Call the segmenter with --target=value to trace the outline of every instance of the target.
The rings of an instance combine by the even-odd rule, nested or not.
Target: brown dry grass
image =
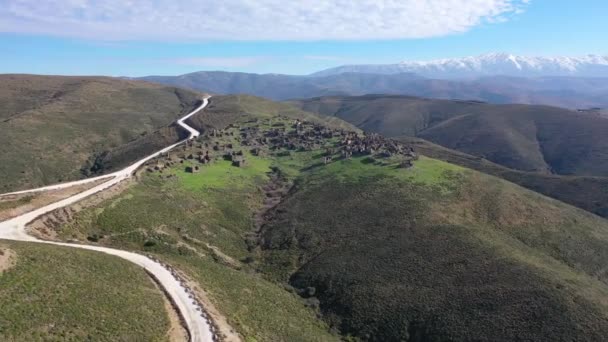
[[[181,272],[180,273],[181,277],[187,281],[187,286],[195,292],[196,297],[202,304],[211,319],[218,330],[218,334],[223,342],[241,342],[242,340],[241,336],[232,328],[223,314],[221,314],[207,294],[196,281],[191,280],[188,276]]]
[[[10,249],[2,247],[0,247],[0,275],[5,271],[13,267],[16,263],[16,254]]]
[[[142,82],[105,77],[70,77],[23,75],[0,75],[0,192],[29,188],[83,177],[82,168],[86,170],[92,160],[105,152],[116,151],[150,135],[157,130],[168,126],[191,108],[199,101],[200,95],[189,91]],[[120,154],[113,166],[129,162]],[[135,151],[125,158],[137,159],[141,151]]]
[[[110,178],[105,178],[94,182],[86,184],[73,186],[68,188],[27,194],[13,195],[0,197],[0,204],[4,204],[5,208],[0,208],[0,222],[23,214],[42,207],[51,204],[92,188],[108,180]]]

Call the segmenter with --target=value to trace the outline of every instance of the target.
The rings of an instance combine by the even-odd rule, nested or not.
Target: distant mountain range
[[[370,74],[351,72],[317,77],[270,74],[258,74],[210,71],[202,71],[178,76],[149,76],[140,79],[158,83],[218,94],[249,94],[279,100],[335,95],[395,94],[444,99],[453,99],[474,100],[499,104],[513,103],[550,105],[575,109],[597,107],[608,108],[608,78],[556,77],[543,77],[529,78],[505,76],[491,76],[467,80],[454,80],[428,79],[414,73],[386,74]]]
[[[475,78],[493,75],[524,77],[563,76],[580,77],[608,77],[608,56],[590,55],[579,57],[536,57],[520,56],[504,53],[493,53],[484,55],[450,59],[442,59],[427,61],[405,61],[397,64],[377,65],[347,65],[329,69],[312,74],[317,77],[353,72],[360,73],[383,74],[414,73],[428,78],[449,79]]]

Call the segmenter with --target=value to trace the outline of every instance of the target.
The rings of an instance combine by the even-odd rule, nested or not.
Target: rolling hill
[[[208,114],[194,118],[201,126],[210,128],[192,144],[149,164],[163,166],[143,172],[139,183],[118,196],[75,214],[70,222],[49,220],[58,238],[81,240],[150,254],[172,265],[200,284],[245,340],[270,340],[327,341],[345,339],[368,341],[523,340],[548,341],[562,340],[599,341],[608,333],[608,307],[603,299],[608,295],[608,278],[604,270],[608,257],[608,221],[584,211],[482,173],[423,156],[406,164],[402,152],[388,154],[381,150],[345,157],[344,126],[336,119],[329,127],[305,112],[249,96],[212,97]],[[210,163],[188,157],[209,151]],[[308,120],[299,129],[292,126],[299,115]],[[408,151],[389,141],[381,140],[396,151]],[[233,163],[242,155],[247,163]],[[417,146],[407,141],[404,147]]]
[[[177,76],[148,76],[140,79],[163,84],[219,94],[248,94],[278,100],[336,95],[394,94],[446,99],[474,100],[500,104],[513,103],[550,105],[575,109],[597,107],[608,108],[608,78],[560,77],[543,77],[533,78],[498,76],[485,76],[480,78],[463,80],[454,79],[450,80],[442,79],[425,78],[413,73],[381,74],[353,72],[333,73],[322,76],[297,76],[273,74],[258,74],[209,71],[203,71]]]
[[[170,324],[169,313],[173,310],[163,293],[145,271],[121,259],[100,253],[34,243],[13,242],[0,240],[0,339],[4,341],[76,341],[91,340],[118,341],[137,340],[160,341],[167,340]],[[11,258],[10,267],[5,268],[6,264],[2,262],[8,254]]]
[[[362,166],[363,159],[336,163],[299,181],[296,188],[272,211],[271,218],[263,230],[262,243],[265,259],[276,276],[300,289],[303,296],[318,299],[326,319],[343,332],[369,341],[428,340],[469,340],[486,341],[524,339],[546,341],[565,339],[593,341],[604,330],[601,316],[605,309],[591,308],[597,300],[570,292],[580,285],[568,286],[577,283],[598,295],[607,289],[601,263],[607,227],[604,220],[494,178],[426,159],[415,162],[410,179],[398,169]]]
[[[314,78],[310,77],[275,74],[259,74],[212,71],[207,72],[203,71],[177,76],[151,76],[139,78],[143,80],[219,94],[248,94],[276,100],[282,100],[294,98],[327,95],[365,94],[370,92],[391,93],[396,89],[406,87],[410,82],[421,78],[412,74],[403,74],[390,76],[352,73],[326,77]]]
[[[120,166],[158,147],[179,139],[180,130],[168,127],[174,120],[192,108],[199,100],[200,95],[190,91],[145,82],[103,77],[77,77],[18,75],[0,75],[0,192],[27,188],[81,178],[99,169],[94,167],[95,162]],[[112,161],[107,161],[109,153]]]
[[[495,105],[473,101],[452,101],[389,95],[368,95],[357,97],[323,97],[290,102],[305,110],[343,119],[366,131],[375,132],[391,137],[408,136],[419,137],[449,148],[487,159],[513,169],[551,174],[589,176],[608,176],[608,121],[600,116],[587,114],[554,107],[526,105]]]
[[[67,217],[42,219],[39,233],[54,231],[50,238],[104,245],[144,253],[171,264],[205,289],[206,294],[245,340],[271,340],[332,341],[342,339],[373,341],[477,340],[484,341],[523,339],[545,341],[564,340],[595,341],[608,334],[608,307],[603,300],[608,294],[608,277],[603,269],[608,259],[608,220],[483,173],[428,157],[440,158],[521,183],[550,195],[570,178],[574,188],[596,177],[569,177],[512,170],[476,157],[437,146],[406,135],[463,134],[464,127],[511,132],[503,137],[519,137],[511,146],[523,146],[531,140],[527,130],[533,124],[542,146],[553,146],[550,128],[570,119],[600,126],[599,116],[546,107],[524,106],[497,106],[474,102],[439,101],[399,96],[330,97],[297,102],[304,109],[247,95],[214,96],[206,110],[188,121],[204,133],[192,143],[149,163],[137,183],[123,192],[81,211],[61,210]],[[127,154],[120,149],[150,148],[149,134],[98,154],[98,167]],[[345,136],[381,144],[381,149],[346,155]],[[403,145],[377,136],[362,136],[355,126],[368,130],[384,130],[399,139]],[[574,136],[589,125],[566,121]],[[67,309],[54,299],[45,299],[57,313]],[[11,332],[13,337],[33,333],[18,325]],[[166,326],[162,315],[156,329],[149,334],[162,334]],[[122,326],[115,333],[124,335],[125,327],[140,323],[111,321]],[[406,152],[411,147],[425,155],[413,160]],[[0,281],[17,281],[10,269]],[[522,159],[530,165],[534,155],[524,153]],[[131,318],[138,322],[153,319],[147,315]],[[206,150],[210,153],[209,163],[200,161]],[[572,197],[573,202],[591,203],[588,199]],[[38,271],[38,283],[49,281]],[[459,120],[476,118],[465,126]],[[15,321],[20,315],[0,318]],[[134,293],[133,302],[145,298]],[[20,251],[19,243],[8,247]],[[36,261],[24,265],[35,269]]]
[[[423,139],[410,137],[398,137],[396,139],[412,146],[423,155],[475,170],[504,179],[534,191],[588,211],[608,219],[608,177],[571,176],[553,175],[532,172],[528,172],[511,169],[484,159],[437,145]]]

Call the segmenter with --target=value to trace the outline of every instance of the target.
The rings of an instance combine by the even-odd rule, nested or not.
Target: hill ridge
[[[137,78],[143,80],[217,94],[237,94],[244,93],[276,100],[285,100],[318,96],[339,95],[355,96],[372,93],[391,94],[406,94],[433,98],[473,100],[494,103],[546,104],[576,109],[596,107],[607,108],[608,78],[547,77],[531,78],[496,76],[488,76],[476,79],[447,80],[427,78],[411,73],[391,74],[355,73],[350,72],[320,77],[274,74],[262,74],[201,71],[177,76],[152,76]]]
[[[608,176],[608,155],[604,152],[608,147],[608,121],[601,117],[557,107],[541,105],[508,104],[500,105],[467,101],[455,101],[391,95],[369,95],[353,97],[338,96],[288,101],[305,110],[337,117],[356,124],[362,129],[383,134],[391,137],[408,135],[420,137],[450,148],[487,159],[514,169],[526,171],[549,172],[564,175]]]

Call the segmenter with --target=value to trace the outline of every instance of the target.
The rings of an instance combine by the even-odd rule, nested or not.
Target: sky
[[[578,56],[588,54],[608,55],[608,0],[311,0],[301,1],[265,0],[0,0],[0,73],[14,73],[123,76],[176,75],[203,70],[219,70],[263,73],[306,74],[343,64],[384,64],[402,61],[460,57],[496,52],[535,56]]]

